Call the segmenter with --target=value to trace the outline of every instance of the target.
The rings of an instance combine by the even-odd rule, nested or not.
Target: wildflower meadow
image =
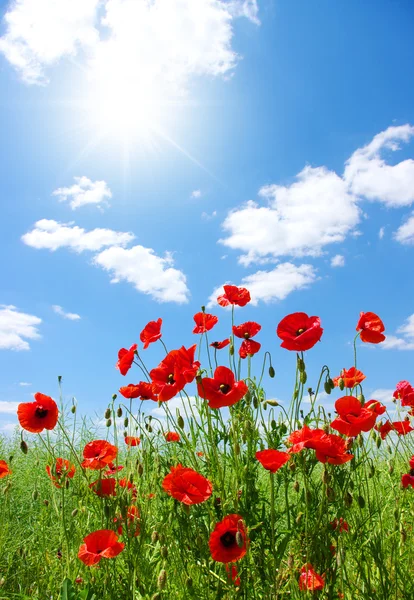
[[[304,311],[287,314],[275,327],[273,347],[263,348],[260,342],[261,323],[243,320],[243,308],[251,301],[248,289],[225,284],[212,315],[203,308],[194,317],[194,345],[166,348],[162,332],[169,324],[159,319],[137,327],[136,342],[130,348],[113,349],[120,389],[110,390],[99,422],[92,423],[82,415],[88,407],[65,401],[64,375],[34,395],[34,401],[19,403],[17,414],[22,432],[0,442],[0,549],[0,599],[73,600],[242,599],[409,600],[414,598],[414,443],[413,439],[414,387],[407,381],[396,381],[392,415],[378,399],[364,396],[364,365],[359,362],[358,346],[381,344],[387,335],[381,317],[369,311],[355,315],[355,336],[347,364],[339,373],[330,371],[328,355],[318,374],[308,372],[306,359],[314,346],[335,333],[323,329],[323,316],[308,316]],[[272,378],[291,381],[292,393],[290,404],[283,405],[268,395],[267,388]],[[278,353],[290,352],[291,372],[278,372]],[[159,364],[147,364],[145,350],[154,343],[159,351]],[[214,329],[219,319],[228,329],[228,338],[214,340]],[[335,398],[335,414],[326,413],[320,394]],[[159,419],[149,413],[155,402],[163,412]],[[179,396],[181,409],[170,410],[169,402]]]

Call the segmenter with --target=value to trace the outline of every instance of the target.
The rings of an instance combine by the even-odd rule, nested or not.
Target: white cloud
[[[123,280],[132,284],[139,291],[149,295],[161,302],[171,302],[184,303],[188,302],[189,291],[187,287],[185,274],[173,267],[174,262],[169,252],[163,257],[157,256],[152,249],[137,245],[130,248],[110,247],[94,257],[94,263],[112,274],[112,283],[118,283]]]
[[[258,18],[258,7],[257,0],[230,0],[227,5],[229,12],[234,16],[238,17],[242,16],[246,17],[257,24],[261,24]]]
[[[404,324],[397,329],[396,333],[402,336],[387,335],[385,341],[381,343],[381,348],[386,350],[390,349],[403,350],[414,350],[414,314],[413,314],[407,318]]]
[[[4,17],[7,28],[5,34],[0,40],[0,50],[20,74],[23,80],[29,84],[43,84],[48,82],[44,70],[57,62],[64,56],[75,55],[80,47],[91,48],[97,43],[99,36],[98,32],[94,25],[97,17],[96,11],[100,0],[14,0]]]
[[[378,233],[378,236],[380,240],[383,239],[383,238],[385,234],[385,227],[381,227]]]
[[[79,315],[75,313],[66,312],[61,306],[57,305],[53,305],[52,308],[54,312],[63,318],[70,320],[77,320],[81,319],[80,315]]]
[[[35,223],[33,230],[23,235],[21,240],[27,245],[39,249],[48,249],[52,251],[65,247],[73,250],[79,253],[86,250],[93,251],[98,251],[104,247],[118,245],[124,246],[134,239],[133,233],[118,232],[108,229],[96,229],[88,231],[71,223],[64,224],[53,220],[43,219]]]
[[[217,215],[217,211],[215,210],[210,214],[209,214],[206,212],[202,212],[201,216],[203,220],[207,220],[206,221],[214,219]]]
[[[373,399],[377,400],[383,404],[388,408],[394,408],[393,398],[393,394],[394,390],[390,389],[379,388],[374,390],[373,392],[369,394],[369,399],[367,396],[365,400]]]
[[[193,409],[196,415],[198,414],[197,409],[196,400],[194,396],[186,397],[184,395],[182,400],[180,396],[176,396],[167,402],[168,403],[162,403],[161,406],[157,406],[150,411],[152,415],[156,416],[157,418],[164,419],[166,418],[166,414],[165,405],[166,404],[168,409],[172,414],[175,419],[176,417],[176,412],[178,408],[181,416],[186,420],[186,411],[192,417],[191,413],[190,404]]]
[[[37,340],[41,337],[38,331],[38,326],[42,323],[41,319],[35,316],[24,313],[18,311],[16,307],[11,305],[0,305],[0,349],[5,349],[19,351],[31,349],[27,340]]]
[[[27,382],[20,382],[19,385],[23,387],[27,387],[32,385],[31,383]]]
[[[296,177],[297,181],[289,186],[270,185],[263,187],[258,194],[268,200],[268,206],[261,206],[250,200],[245,205],[230,212],[223,223],[223,229],[230,235],[219,241],[228,247],[244,252],[239,261],[246,266],[266,257],[320,255],[324,246],[337,242],[342,242],[345,238],[359,222],[360,212],[356,204],[356,198],[349,192],[343,179],[333,172],[323,167],[314,168],[307,166]]]
[[[397,230],[394,234],[394,238],[400,243],[405,245],[409,245],[414,244],[414,212]]]
[[[201,197],[202,193],[200,189],[195,189],[197,190],[193,190],[191,194],[191,198],[193,198],[197,199]]]
[[[351,191],[356,195],[361,196],[369,200],[376,200],[382,202],[391,207],[396,207],[408,205],[414,202],[414,160],[408,159],[394,165],[387,164],[381,156],[381,152],[385,150],[398,151],[400,142],[408,142],[414,135],[414,127],[408,124],[400,126],[392,126],[375,136],[369,144],[357,150],[346,163],[344,178],[349,184]]]
[[[316,271],[312,265],[304,264],[297,266],[291,263],[281,263],[270,271],[259,271],[243,278],[239,285],[248,289],[251,296],[251,305],[256,306],[260,301],[267,303],[285,299],[288,295],[294,291],[306,288],[317,280]],[[223,293],[223,287],[221,286],[214,290],[209,299],[208,306],[210,308],[217,305],[217,297]]]
[[[341,267],[345,266],[345,259],[343,255],[341,255],[337,254],[331,258],[331,267]]]
[[[18,402],[5,401],[0,401],[0,413],[5,414],[12,414],[16,415],[17,414]]]
[[[85,176],[80,177],[74,177],[76,183],[70,187],[57,188],[52,195],[57,196],[60,202],[69,202],[70,207],[74,210],[82,206],[90,204],[94,204],[98,206],[104,205],[108,205],[107,200],[111,198],[112,196],[111,190],[105,181],[96,181],[94,182]]]

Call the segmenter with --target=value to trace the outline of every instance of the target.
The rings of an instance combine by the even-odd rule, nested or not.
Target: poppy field
[[[278,373],[271,354],[260,347],[260,323],[243,320],[243,309],[250,301],[249,290],[226,284],[218,301],[220,317],[202,310],[194,316],[194,345],[170,350],[164,345],[162,320],[148,322],[131,348],[113,349],[120,385],[102,411],[103,422],[92,424],[82,416],[82,405],[63,403],[62,380],[58,377],[59,393],[54,396],[47,390],[34,394],[34,401],[19,404],[17,416],[22,430],[11,439],[0,439],[0,508],[1,514],[0,599],[71,600],[244,599],[405,600],[414,599],[414,444],[413,439],[414,388],[409,381],[395,382],[392,411],[376,399],[363,396],[365,375],[356,355],[360,344],[382,344],[386,333],[381,317],[369,311],[356,315],[353,350],[341,373],[333,373],[325,363],[316,378],[307,376],[307,354],[331,332],[323,330],[321,318],[300,312],[287,315],[276,327],[276,339],[292,359],[292,374]],[[291,404],[282,404],[265,393],[270,378],[292,377]],[[153,343],[160,347],[160,364],[147,365],[144,351]],[[214,328],[219,319],[228,323],[228,339],[213,341]],[[327,413],[318,398],[322,393],[335,399],[335,415]],[[169,409],[170,400],[181,397],[181,408]],[[154,405],[163,410],[162,419],[149,414]]]

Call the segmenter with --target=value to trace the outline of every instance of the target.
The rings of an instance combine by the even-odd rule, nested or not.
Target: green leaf
[[[73,587],[72,581],[68,578],[64,580],[61,591],[61,600],[77,600],[77,595]]]

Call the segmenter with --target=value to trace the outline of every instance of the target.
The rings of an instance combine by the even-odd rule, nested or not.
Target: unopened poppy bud
[[[115,401],[117,397],[117,394],[114,393],[112,396],[112,400]]]
[[[270,399],[266,401],[270,406],[275,407],[279,406],[279,403],[274,399]]]
[[[330,385],[328,381],[325,381],[324,385],[324,389],[327,394],[330,395],[332,390],[331,389]]]
[[[343,378],[341,376],[338,381],[338,386],[341,391],[343,391],[345,386],[345,383]]]
[[[109,408],[107,408],[104,414],[104,417],[106,420],[110,418],[111,416],[111,409]]]
[[[265,410],[267,410],[267,406],[268,402],[266,401],[265,400],[262,404],[263,410],[267,411]]]
[[[152,426],[150,424],[146,424],[145,426],[146,430],[150,433],[153,431]]]
[[[49,505],[49,501],[46,499],[44,499],[43,503],[47,508]]]
[[[365,402],[365,398],[363,394],[359,394],[357,397],[357,398],[360,402],[363,406]]]
[[[129,420],[128,417],[125,417],[124,422],[124,427],[127,428],[129,424]]]
[[[240,446],[237,441],[234,446],[234,451],[236,455],[239,455],[240,453]]]
[[[160,550],[161,557],[165,559],[166,558],[168,557],[168,550],[167,546],[162,546]]]
[[[177,420],[178,427],[179,426],[182,430],[184,427],[184,420],[182,416],[180,415]]]
[[[375,473],[375,468],[373,464],[370,467],[369,474],[368,472],[368,477],[370,478],[374,477]]]
[[[300,372],[304,372],[305,370],[305,365],[304,360],[298,357],[297,362],[297,367]]]
[[[329,502],[333,502],[335,499],[335,492],[333,488],[329,486],[326,489],[326,496]]]
[[[335,385],[333,379],[329,377],[327,381],[332,391],[334,389]]]
[[[106,421],[106,427],[111,427],[112,423],[112,421],[109,417]]]
[[[76,413],[76,406],[74,403],[71,408],[71,413],[74,414]]]
[[[32,498],[35,502],[37,500],[38,496],[38,490],[35,489],[32,494]]]
[[[235,535],[235,539],[237,544],[239,548],[242,548],[244,544],[243,536],[242,535],[240,531],[237,531]]]
[[[141,475],[142,477],[143,471],[144,473],[144,468],[142,464],[140,462],[137,467],[137,471],[140,477]]]
[[[380,436],[378,436],[376,440],[376,444],[377,448],[381,448],[380,447],[382,443],[382,440]]]
[[[229,352],[232,357],[234,354],[234,345],[231,343],[229,347]]]
[[[349,492],[348,491],[345,495],[344,500],[345,505],[349,508],[352,504],[353,500],[353,497],[351,493]]]
[[[303,517],[303,512],[299,512],[296,518],[296,520],[295,520],[297,525],[299,525]]]
[[[62,376],[59,375],[58,378],[58,383],[60,384],[62,380]]]
[[[272,379],[273,378],[275,377],[275,370],[272,365],[270,365],[269,370],[269,375]]]
[[[257,409],[259,405],[259,401],[256,395],[254,395],[253,398],[253,405],[255,409]]]
[[[365,500],[363,496],[359,495],[357,501],[358,499],[358,504],[362,510],[365,506]]]
[[[151,541],[154,545],[159,539],[159,535],[157,531],[153,531],[151,537]]]
[[[78,512],[78,509],[76,508],[72,511],[71,515],[73,518],[77,516]]]
[[[163,590],[165,587],[167,579],[167,574],[165,569],[162,569],[158,577],[157,585],[160,590]]]
[[[307,376],[306,371],[301,371],[300,374],[300,381],[303,385],[305,384],[307,380]]]
[[[119,418],[122,417],[123,412],[121,407],[118,407],[117,411],[117,415]]]
[[[290,471],[294,472],[296,470],[296,466],[295,462],[289,462],[288,466],[290,470]]]
[[[300,486],[298,481],[295,481],[293,485],[293,487],[294,491],[298,493],[300,489]]]
[[[22,452],[26,455],[28,452],[28,446],[27,444],[23,439],[20,444],[20,448]]]
[[[277,424],[275,420],[273,418],[271,422],[271,427],[273,430],[277,428]]]
[[[191,577],[187,577],[186,581],[186,585],[189,589],[190,588],[193,586],[193,579]]]

